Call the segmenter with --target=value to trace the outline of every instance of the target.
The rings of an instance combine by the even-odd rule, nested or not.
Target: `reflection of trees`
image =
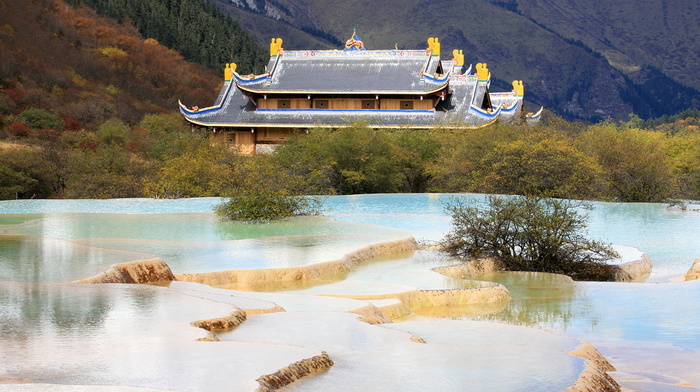
[[[108,295],[101,290],[82,290],[75,291],[69,286],[58,286],[57,290],[48,290],[49,302],[46,306],[51,318],[51,322],[59,328],[59,333],[64,333],[79,332],[86,329],[93,329],[101,327],[105,320],[111,308],[111,300]]]
[[[161,297],[156,290],[150,290],[150,287],[136,287],[129,290],[124,290],[123,293],[131,300],[131,304],[143,314],[149,314],[157,305]]]
[[[596,324],[598,319],[588,314],[586,305],[588,300],[579,285],[565,276],[553,274],[528,272],[504,272],[481,277],[481,279],[494,281],[505,285],[512,295],[512,299],[501,313],[477,316],[473,319],[505,322],[511,324],[565,330],[572,325],[573,320],[587,319],[591,325]]]
[[[62,239],[40,237],[10,236],[0,236],[0,280],[39,282],[66,282],[85,278],[105,270],[112,264],[131,261],[150,256],[134,252],[118,251],[85,245]],[[96,244],[110,246],[117,243],[111,242],[107,244]],[[84,242],[98,242],[88,240]]]
[[[1,282],[0,287],[0,320],[0,328],[2,341],[8,338],[23,342],[29,342],[33,337],[54,334],[84,334],[88,331],[97,329],[102,327],[112,307],[113,297],[103,289],[93,286],[69,284],[61,285],[55,285],[36,283],[8,282]]]
[[[307,234],[320,234],[335,229],[327,224],[329,218],[319,217],[293,217],[291,218],[269,221],[246,222],[225,220],[220,220],[215,223],[214,230],[221,240],[229,240],[252,239],[276,236],[285,236]]]

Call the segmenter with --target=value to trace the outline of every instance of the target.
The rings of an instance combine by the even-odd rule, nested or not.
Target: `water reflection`
[[[0,282],[0,376],[19,377],[42,383],[90,385],[131,385],[182,391],[251,390],[258,376],[270,373],[290,363],[319,354],[317,350],[266,344],[215,344],[195,341],[205,333],[189,325],[190,321],[222,316],[229,313],[233,306],[180,294],[160,287],[125,285],[95,285]]]
[[[76,280],[98,274],[115,263],[158,257],[164,260],[178,273],[194,273],[236,269],[285,268],[338,259],[349,252],[373,243],[408,237],[406,230],[356,223],[337,222],[326,217],[301,217],[274,222],[258,223],[223,222],[213,213],[194,213],[145,215],[137,214],[86,214],[61,213],[21,216],[30,219],[22,224],[0,224],[0,245],[6,250],[0,254],[0,279],[43,282],[56,282]]]
[[[46,238],[0,236],[0,280],[39,282],[65,282],[77,280],[103,272],[112,264],[148,258],[150,256],[128,251],[118,251],[89,247],[63,240]]]
[[[589,312],[584,305],[576,312],[572,307],[572,302],[574,298],[582,304],[588,303],[585,291],[577,284],[567,277],[553,274],[526,272],[508,272],[504,273],[495,273],[481,276],[478,278],[503,284],[510,291],[513,298],[501,312],[497,314],[478,316],[483,320],[494,320],[506,322],[512,324],[566,331],[571,325],[575,318],[585,318],[592,325],[596,324],[595,316],[591,317]]]

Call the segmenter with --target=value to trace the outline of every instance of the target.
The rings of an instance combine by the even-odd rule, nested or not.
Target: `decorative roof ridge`
[[[237,83],[236,86],[241,90],[248,93],[261,94],[267,94],[271,93],[278,94],[300,94],[304,95],[313,94],[329,94],[333,95],[337,94],[354,95],[399,95],[403,94],[422,95],[437,93],[448,85],[450,79],[446,79],[442,81],[433,81],[434,84],[429,88],[422,90],[365,90],[356,90],[351,91],[345,90],[263,90],[256,89],[248,84]],[[263,78],[256,81],[264,80]]]
[[[280,57],[291,58],[326,57],[360,57],[364,58],[371,57],[423,57],[430,56],[430,50],[407,50],[397,49],[375,50],[361,50],[349,51],[333,49],[331,50],[286,50],[279,52]]]

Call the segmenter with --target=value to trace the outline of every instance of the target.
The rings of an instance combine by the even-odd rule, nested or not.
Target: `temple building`
[[[270,59],[265,72],[260,75],[241,75],[236,72],[236,64],[227,64],[224,73],[225,82],[213,106],[205,108],[189,108],[180,103],[180,111],[187,121],[194,126],[206,127],[214,131],[213,137],[236,144],[243,152],[252,153],[271,149],[297,131],[317,127],[342,127],[361,119],[374,128],[428,128],[448,126],[452,128],[475,128],[485,126],[497,121],[538,121],[541,111],[523,116],[523,81],[513,81],[513,91],[492,94],[489,89],[491,76],[486,64],[480,62],[473,68],[464,66],[464,56],[461,50],[454,50],[452,60],[441,59],[440,44],[438,38],[428,38],[426,50],[367,50],[355,31],[343,50],[283,51],[281,38],[272,39],[270,45]]]

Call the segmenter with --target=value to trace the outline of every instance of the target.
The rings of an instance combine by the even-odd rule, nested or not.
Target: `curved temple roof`
[[[356,119],[364,119],[371,125],[377,127],[404,127],[431,128],[442,124],[454,127],[471,128],[487,125],[498,119],[513,120],[522,110],[522,81],[515,91],[495,94],[489,93],[490,77],[485,64],[477,64],[477,74],[472,74],[456,61],[444,60],[429,50],[334,50],[312,51],[280,51],[272,55],[265,74],[242,76],[233,71],[231,80],[226,81],[214,106],[202,109],[189,109],[180,102],[180,111],[190,123],[210,127],[274,127],[301,128],[327,125],[340,127]],[[372,96],[386,98],[408,97],[432,99],[438,102],[435,110],[323,109],[258,109],[256,99],[283,95],[302,97],[343,97]]]

